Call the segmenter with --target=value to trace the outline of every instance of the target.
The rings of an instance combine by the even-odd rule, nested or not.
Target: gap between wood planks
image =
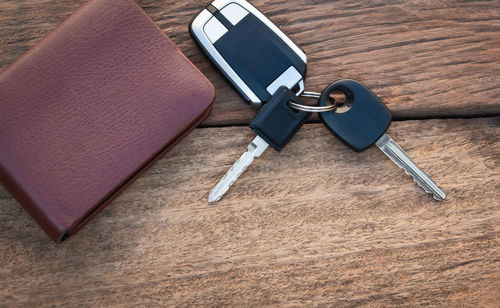
[[[465,119],[463,120],[471,119],[492,118],[500,116],[500,113],[495,113],[488,115],[477,115],[473,114],[469,115],[459,115],[455,116],[451,115],[436,116],[430,117],[423,117],[407,118],[403,117],[397,118],[393,118],[393,122],[416,121],[421,121],[437,119],[444,120],[454,120],[454,119],[458,120]],[[213,128],[238,127],[242,127],[249,126],[249,123],[241,122],[242,123],[214,124],[205,124],[203,123],[198,126],[197,129]],[[313,117],[305,125],[312,124],[319,124],[323,122],[319,119],[317,115],[313,115]]]

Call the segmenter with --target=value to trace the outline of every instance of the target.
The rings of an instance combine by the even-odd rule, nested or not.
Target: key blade
[[[239,159],[238,159],[224,176],[213,189],[209,192],[209,203],[213,203],[219,201],[234,183],[252,163],[254,159],[260,157],[269,145],[266,141],[259,136],[257,136],[248,146],[248,151],[242,154]]]
[[[402,149],[385,133],[376,143],[376,144],[391,160],[408,174],[412,176],[415,182],[425,190],[428,193],[433,195],[434,199],[441,201],[445,199],[446,195],[429,176],[428,174],[418,168],[417,164],[413,162],[406,152]]]

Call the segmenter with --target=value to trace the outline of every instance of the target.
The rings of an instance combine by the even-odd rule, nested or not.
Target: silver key
[[[436,182],[432,180],[428,174],[418,168],[416,163],[413,162],[407,153],[403,150],[385,133],[376,143],[376,146],[397,165],[401,168],[408,174],[412,176],[415,182],[427,192],[433,195],[434,199],[441,201],[446,198],[446,194],[437,186]]]
[[[235,182],[252,163],[254,159],[260,157],[269,146],[267,142],[258,135],[248,146],[248,150],[244,153],[241,156],[234,164],[225,175],[218,183],[209,193],[209,202],[211,203],[219,201],[223,196]]]
[[[284,86],[279,88],[270,100],[262,107],[257,115],[250,124],[250,127],[256,132],[257,136],[248,146],[248,151],[243,154],[236,162],[222,179],[209,194],[209,202],[216,202],[224,195],[239,177],[254,160],[255,158],[260,157],[265,150],[269,147],[273,148],[277,151],[281,151],[290,141],[306,120],[310,117],[311,113],[303,111],[295,111],[290,108],[290,103],[297,104],[302,106],[302,101],[290,90]]]
[[[356,151],[360,152],[375,144],[397,165],[403,169],[407,174],[411,175],[417,184],[439,201],[445,199],[446,195],[426,173],[420,170],[417,166],[410,158],[390,137],[385,134],[390,125],[392,120],[392,116],[390,111],[380,99],[369,89],[365,85],[358,81],[349,79],[344,79],[335,82],[328,86],[322,94],[317,94],[319,98],[319,106],[325,106],[330,104],[330,96],[336,91],[343,92],[345,101],[343,105],[336,102],[339,108],[336,112],[321,113],[320,117],[326,126],[348,145]],[[347,111],[341,113],[340,107],[350,107]]]

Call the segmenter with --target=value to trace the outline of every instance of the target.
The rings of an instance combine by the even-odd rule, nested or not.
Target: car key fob
[[[198,14],[192,21],[190,25],[190,33],[205,53],[249,103],[260,104],[268,101],[275,92],[282,86],[293,89],[296,94],[302,93],[304,89],[304,78],[306,71],[307,58],[303,50],[299,47],[275,25],[251,4],[244,0],[215,0]]]

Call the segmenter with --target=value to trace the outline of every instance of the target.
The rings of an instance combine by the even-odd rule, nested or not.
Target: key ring
[[[323,113],[327,112],[334,111],[337,109],[337,105],[321,106],[312,106],[308,105],[298,104],[294,102],[289,102],[289,106],[296,110],[301,111],[315,113]],[[300,95],[301,97],[314,98],[318,99],[321,97],[321,93],[313,92],[304,92]]]
[[[321,93],[315,92],[311,92],[305,91],[299,96],[303,97],[314,98],[319,99],[321,97]]]

